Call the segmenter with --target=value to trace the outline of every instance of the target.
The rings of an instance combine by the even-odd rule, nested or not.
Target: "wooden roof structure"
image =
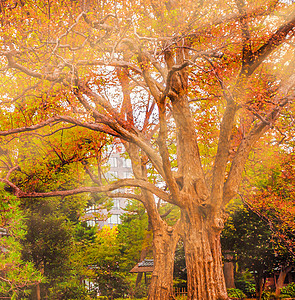
[[[130,271],[132,273],[140,273],[153,272],[154,268],[154,263],[153,259],[146,259],[136,264]]]

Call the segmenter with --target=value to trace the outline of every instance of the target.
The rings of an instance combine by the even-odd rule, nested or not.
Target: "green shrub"
[[[271,300],[276,299],[276,296],[274,292],[268,291],[263,291],[262,295],[261,300]]]
[[[255,296],[256,290],[255,283],[250,282],[252,281],[244,280],[238,280],[234,282],[237,289],[241,290],[246,296],[250,298],[254,298]]]
[[[240,289],[230,288],[228,290],[227,288],[228,296],[231,298],[239,299],[243,299],[247,297],[246,296]]]
[[[283,295],[287,295],[291,298],[295,298],[295,282],[288,284],[287,286],[282,288],[281,290],[281,294]]]
[[[145,284],[141,284],[136,287],[134,287],[134,294],[133,294],[135,299],[141,299],[147,297],[148,293],[148,288]]]
[[[84,286],[82,286],[74,282],[70,281],[68,282],[63,282],[54,286],[54,287],[49,289],[49,299],[52,300],[65,300],[74,299],[85,300],[89,299],[87,291]]]
[[[108,300],[108,297],[106,296],[99,296],[95,299],[102,300]],[[125,300],[126,300],[126,299],[125,298]]]
[[[288,294],[281,294],[279,297],[279,299],[283,299],[290,298],[292,297]]]

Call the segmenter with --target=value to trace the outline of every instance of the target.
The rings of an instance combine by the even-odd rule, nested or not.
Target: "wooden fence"
[[[187,289],[184,287],[180,288],[176,287],[174,287],[174,296],[187,296]]]

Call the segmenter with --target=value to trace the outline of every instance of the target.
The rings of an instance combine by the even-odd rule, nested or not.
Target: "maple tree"
[[[266,176],[255,184],[252,192],[247,195],[245,199],[252,209],[270,224],[273,230],[282,243],[295,258],[295,252],[293,238],[294,240],[295,226],[294,217],[295,213],[294,192],[294,158],[293,149],[289,147],[288,151],[292,153],[287,153],[284,151],[277,153],[277,164],[273,164],[267,168],[263,163],[260,167],[264,167],[264,173]]]
[[[24,190],[15,179],[26,171],[17,165],[18,153],[14,153],[12,163],[3,163],[4,174],[1,180],[13,190],[15,195],[21,198],[34,197],[66,196],[78,193],[105,192],[111,197],[131,198],[142,202],[147,210],[153,233],[154,270],[149,290],[149,299],[169,299],[172,289],[174,253],[179,238],[183,239],[187,270],[188,299],[228,299],[222,271],[220,236],[226,218],[224,207],[237,193],[249,153],[259,139],[269,130],[275,130],[274,124],[294,99],[294,33],[295,19],[293,3],[276,1],[184,1],[180,0],[158,1],[35,1],[2,1],[0,14],[2,38],[0,42],[1,72],[1,142],[11,149],[14,142],[28,141],[41,131],[43,140],[51,139],[57,134],[71,130],[73,126],[82,128],[84,132],[101,132],[114,138],[114,142],[122,142],[132,162],[134,178],[118,180],[108,184],[103,178],[101,168],[95,170],[81,159],[73,159],[94,183],[86,186],[78,180],[75,187],[58,188],[55,184],[49,190]],[[161,217],[154,196],[179,208],[180,216],[173,224],[167,224]],[[135,193],[110,192],[126,186],[135,188]],[[79,153],[79,142],[72,149]],[[92,141],[103,136],[93,134]]]

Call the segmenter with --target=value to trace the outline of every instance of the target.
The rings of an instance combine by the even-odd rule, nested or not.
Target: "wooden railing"
[[[174,287],[174,295],[177,296],[187,296],[187,289],[185,287],[179,288],[178,287]]]

